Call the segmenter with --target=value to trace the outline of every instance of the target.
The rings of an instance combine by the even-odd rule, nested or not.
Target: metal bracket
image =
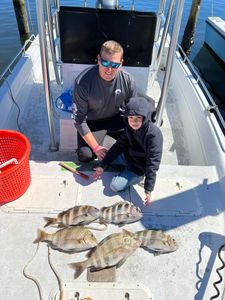
[[[207,111],[209,111],[211,113],[216,113],[214,112],[218,109],[218,105],[214,104],[216,105],[210,105],[207,107]]]

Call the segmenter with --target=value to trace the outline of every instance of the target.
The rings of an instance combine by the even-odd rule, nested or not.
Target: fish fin
[[[108,225],[106,221],[103,217],[100,217],[99,220],[99,224],[103,224],[107,226]]]
[[[49,234],[39,229],[38,228],[37,237],[33,242],[34,243],[38,243],[42,241],[46,240],[46,239],[49,235]]]
[[[153,254],[154,256],[158,256],[164,253],[160,252],[154,252]]]
[[[44,219],[47,223],[43,226],[46,227],[50,225],[54,225],[58,223],[57,220],[57,218],[44,217]]]
[[[123,233],[125,233],[131,236],[132,236],[136,235],[132,232],[125,229],[121,229],[123,230]]]
[[[123,258],[116,266],[116,268],[118,268],[122,266],[125,262],[127,259],[127,257]]]
[[[72,227],[70,226],[64,226],[64,225],[60,223],[60,224],[57,225],[57,228],[62,229],[68,227]],[[55,224],[56,224],[56,223],[55,222]]]
[[[118,226],[119,228],[124,226],[126,224],[124,223],[119,223]]]
[[[86,268],[87,266],[86,262],[88,261],[81,261],[83,262],[71,263],[67,265],[71,266],[69,267],[75,270],[74,279],[78,278],[83,272]]]

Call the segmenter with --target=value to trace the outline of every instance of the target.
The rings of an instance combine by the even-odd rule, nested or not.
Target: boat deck
[[[75,150],[50,152],[46,111],[42,84],[38,80],[32,87],[29,104],[21,119],[21,127],[23,132],[31,141],[32,149],[30,158],[31,174],[32,179],[30,187],[24,195],[17,200],[1,206],[0,213],[1,240],[0,271],[0,277],[5,279],[1,282],[0,298],[7,300],[17,299],[30,300],[40,300],[38,290],[34,283],[23,276],[23,269],[34,254],[37,246],[33,242],[36,237],[38,228],[43,228],[44,223],[43,216],[54,216],[59,212],[75,205],[86,204],[93,205],[97,207],[108,206],[122,199],[130,201],[141,208],[144,214],[143,218],[138,222],[121,227],[109,225],[106,231],[93,231],[99,241],[111,233],[120,231],[124,228],[131,231],[146,229],[159,229],[167,231],[178,243],[179,247],[176,252],[155,256],[151,253],[140,248],[116,271],[116,282],[88,282],[86,270],[77,280],[73,279],[74,271],[67,266],[68,263],[84,260],[86,253],[68,254],[51,250],[50,258],[61,280],[64,293],[64,300],[91,298],[96,299],[104,299],[107,294],[107,300],[118,299],[125,299],[126,292],[130,294],[130,299],[180,300],[185,290],[186,299],[207,300],[216,293],[212,283],[219,279],[215,269],[222,264],[217,257],[218,248],[225,242],[224,231],[224,214],[225,206],[218,181],[218,175],[216,169],[212,166],[191,166],[183,137],[183,128],[178,117],[174,116],[175,104],[172,91],[169,91],[169,97],[163,119],[164,150],[162,162],[158,175],[155,190],[152,194],[152,201],[150,207],[144,207],[142,203],[144,192],[140,186],[135,186],[120,194],[116,194],[109,190],[108,184],[115,171],[105,172],[102,179],[94,182],[91,178],[92,165],[81,166],[86,174],[90,175],[90,180],[86,181],[61,168],[57,162],[62,161],[76,162]],[[38,280],[44,299],[59,299],[59,290],[57,279],[49,265],[48,256],[48,249],[46,243],[41,243],[37,254],[30,263],[26,271]],[[158,101],[161,80],[158,76],[158,80],[148,94]],[[60,94],[59,88],[52,82],[54,98]],[[59,121],[56,125],[57,141],[60,136]],[[58,111],[54,111],[55,119],[59,118]],[[76,298],[76,292],[80,293],[80,298]]]

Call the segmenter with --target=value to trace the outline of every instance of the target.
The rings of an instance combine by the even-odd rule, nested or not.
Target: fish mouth
[[[174,252],[175,251],[178,249],[178,246],[176,242],[172,237],[168,236],[166,240],[167,241],[163,241],[163,244],[167,249],[162,250],[162,253]]]
[[[137,218],[141,217],[139,218],[143,217],[143,214],[140,208],[139,207],[131,206],[130,212],[133,217],[139,217]]]

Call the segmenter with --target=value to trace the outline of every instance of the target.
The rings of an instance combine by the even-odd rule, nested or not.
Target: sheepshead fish
[[[127,201],[120,201],[122,202],[118,202],[111,206],[107,207],[103,207],[99,210],[101,211],[100,223],[110,223],[120,225],[131,223],[135,222],[141,219],[143,215],[139,207],[136,207],[131,203]]]
[[[78,225],[84,225],[88,224],[97,219],[100,217],[100,210],[93,206],[85,205],[81,205],[79,206],[75,206],[65,211],[59,213],[57,217],[55,218],[44,217],[44,220],[47,222],[44,227],[46,227],[50,225],[58,225],[58,227],[66,227]]]
[[[141,242],[141,247],[144,247],[149,249],[157,253],[167,253],[175,251],[179,248],[175,240],[169,235],[160,230],[144,230],[142,231],[137,231],[136,234],[138,238]]]
[[[108,236],[101,241],[91,252],[88,259],[84,261],[80,262],[74,263],[69,264],[71,268],[75,269],[75,274],[74,278],[77,279],[86,268],[90,268],[91,271],[95,271],[110,267],[116,266],[117,268],[121,266],[132,253],[140,246],[141,242],[134,233],[125,230],[121,233],[115,233]]]
[[[90,230],[87,229],[83,227],[74,227],[72,228],[64,228],[59,230],[54,233],[48,233],[39,229],[38,230],[37,238],[35,239],[34,243],[43,242],[49,242],[52,248],[54,249],[63,251],[68,252],[78,252],[91,249],[91,248],[96,247],[98,243],[95,237]]]

